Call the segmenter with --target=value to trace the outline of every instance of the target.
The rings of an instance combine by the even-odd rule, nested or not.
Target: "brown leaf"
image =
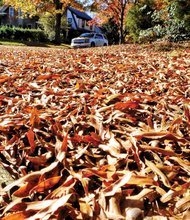
[[[28,196],[30,191],[34,186],[35,184],[36,186],[37,182],[38,181],[34,182],[30,181],[32,182],[26,182],[24,186],[21,187],[13,193],[14,196],[19,197],[24,197]]]
[[[32,187],[32,191],[39,192],[43,192],[51,188],[59,182],[62,177],[60,176],[54,176],[56,177],[52,177],[46,180],[41,182],[33,188]]]
[[[41,119],[40,121],[39,112],[36,108],[33,108],[31,112],[30,123],[32,127],[37,127],[40,123]]]
[[[135,109],[139,107],[139,104],[137,102],[128,100],[129,101],[123,102],[117,102],[114,106],[115,109],[118,110],[124,111],[128,109]]]
[[[160,177],[164,185],[170,188],[171,186],[169,181],[167,177],[154,163],[150,161],[145,159],[145,162],[148,167],[150,167],[150,169]]]
[[[34,153],[35,147],[36,147],[34,137],[35,139],[35,135],[32,129],[30,129],[26,134],[31,148],[30,148],[32,153],[33,151]]]
[[[113,184],[105,189],[104,191],[104,195],[107,196],[111,196],[115,195],[116,192],[121,189],[121,187],[128,183],[132,175],[132,174],[133,173],[128,171],[127,173]]]
[[[61,149],[63,152],[67,152],[68,144],[68,134],[66,134],[63,140],[62,144]]]

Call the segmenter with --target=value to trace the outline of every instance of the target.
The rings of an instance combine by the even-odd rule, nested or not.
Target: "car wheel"
[[[91,42],[91,47],[95,47],[95,43],[93,42]]]
[[[103,46],[107,46],[107,44],[105,42]]]

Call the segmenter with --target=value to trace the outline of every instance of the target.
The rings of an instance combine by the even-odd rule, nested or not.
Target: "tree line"
[[[46,23],[46,27],[50,24],[54,29],[54,35],[55,41],[58,45],[61,40],[61,29],[66,27],[66,21],[63,22],[63,11],[68,5],[76,8],[85,10],[87,8],[96,13],[96,16],[92,22],[102,27],[108,38],[111,43],[123,43],[127,41],[140,42],[149,41],[153,41],[157,39],[162,38],[172,41],[176,41],[188,39],[190,38],[190,0],[95,0],[91,1],[83,0],[30,0],[26,1],[8,0],[3,0],[4,3],[13,5],[16,7],[21,7],[23,11],[28,11],[32,14],[39,15],[43,23]],[[48,19],[51,23],[47,24]],[[48,12],[50,17],[47,17]],[[47,19],[44,19],[46,15]]]
[[[112,41],[114,43],[129,41],[137,42],[152,41],[163,38],[170,41],[176,41],[190,39],[190,0],[124,0],[102,0],[102,4],[101,3],[95,4],[97,11],[102,11],[99,13],[99,17],[103,22],[103,26],[109,37]],[[101,5],[106,2],[106,6],[102,7]]]

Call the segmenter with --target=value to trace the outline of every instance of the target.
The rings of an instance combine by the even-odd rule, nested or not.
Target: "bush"
[[[1,26],[3,27],[0,27],[0,38],[3,39],[10,39],[14,38],[14,32],[15,32],[13,28],[8,27],[4,26]]]
[[[7,40],[13,40],[37,42],[45,42],[47,41],[47,37],[43,31],[39,29],[27,29],[14,27],[12,28],[7,26],[3,26],[1,27],[0,28],[0,39]]]
[[[178,42],[177,41],[190,39],[190,15],[190,4],[189,0],[174,0],[170,5],[168,9],[169,19],[167,22],[166,20],[167,36],[170,41]]]
[[[156,0],[142,0],[131,8],[128,13],[126,23],[131,37],[133,37],[134,41],[146,42],[150,42],[158,39],[163,38],[173,42],[190,39],[190,0],[179,0],[167,1],[168,3],[161,7],[158,7]]]
[[[161,25],[157,25],[153,27],[145,30],[141,30],[139,34],[139,42],[143,43],[150,42],[154,41],[160,38],[163,38],[165,36],[166,32],[165,27],[164,29]]]

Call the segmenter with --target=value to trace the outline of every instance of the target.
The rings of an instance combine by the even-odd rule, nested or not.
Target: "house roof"
[[[0,15],[5,15],[7,13],[5,12],[6,10],[9,6],[7,5],[3,5],[0,9]]]
[[[5,12],[5,10],[10,6],[5,4],[1,7],[0,8],[0,12]]]
[[[86,20],[92,20],[92,18],[86,13],[78,10],[71,7],[68,7],[68,9],[78,17]]]

